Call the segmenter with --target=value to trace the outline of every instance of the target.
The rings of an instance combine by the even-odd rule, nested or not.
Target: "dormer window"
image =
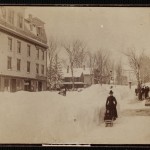
[[[30,31],[33,31],[33,24],[30,24]]]
[[[1,7],[2,15],[3,18],[6,19],[6,8],[5,7]]]
[[[8,13],[8,22],[12,24],[14,24],[14,11],[13,10],[9,10]]]
[[[18,22],[18,26],[19,28],[23,28],[23,16],[20,14],[18,14],[18,20],[17,20]]]
[[[37,36],[42,35],[42,27],[37,27]]]

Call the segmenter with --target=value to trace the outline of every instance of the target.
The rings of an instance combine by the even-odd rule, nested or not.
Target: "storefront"
[[[0,91],[5,91],[12,92],[21,91],[21,90],[33,92],[39,91],[43,91],[46,90],[46,80],[33,79],[25,78],[16,77],[4,76],[0,76]]]

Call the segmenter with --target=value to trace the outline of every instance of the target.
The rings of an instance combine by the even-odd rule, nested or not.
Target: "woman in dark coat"
[[[113,120],[117,120],[116,119],[118,116],[116,106],[117,106],[117,102],[115,97],[113,95],[113,91],[112,90],[108,93],[111,95],[107,98],[106,105],[106,110],[109,110],[111,115],[112,115],[113,119]]]

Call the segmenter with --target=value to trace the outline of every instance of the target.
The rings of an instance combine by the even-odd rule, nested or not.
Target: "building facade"
[[[88,68],[82,67],[84,68],[74,68],[73,70],[74,84],[74,88],[81,88],[89,86],[93,84],[94,82],[94,78],[93,73],[92,73],[90,68]],[[71,69],[69,69],[69,65],[66,71],[66,69],[63,69],[63,82],[61,84],[65,86],[67,89],[71,89],[72,87],[72,78]]]
[[[0,44],[1,42],[0,51],[0,91],[8,91],[13,92],[21,90],[30,91],[39,91],[46,90],[46,78],[47,74],[46,70],[47,66],[47,40],[44,27],[44,22],[37,18],[32,17],[30,14],[28,18],[25,18],[25,7],[8,7],[0,6]]]

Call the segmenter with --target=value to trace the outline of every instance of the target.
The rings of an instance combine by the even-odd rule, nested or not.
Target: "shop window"
[[[7,90],[8,92],[9,86],[9,79],[4,79],[4,86],[5,90]]]
[[[21,80],[17,80],[17,90],[21,90]]]

